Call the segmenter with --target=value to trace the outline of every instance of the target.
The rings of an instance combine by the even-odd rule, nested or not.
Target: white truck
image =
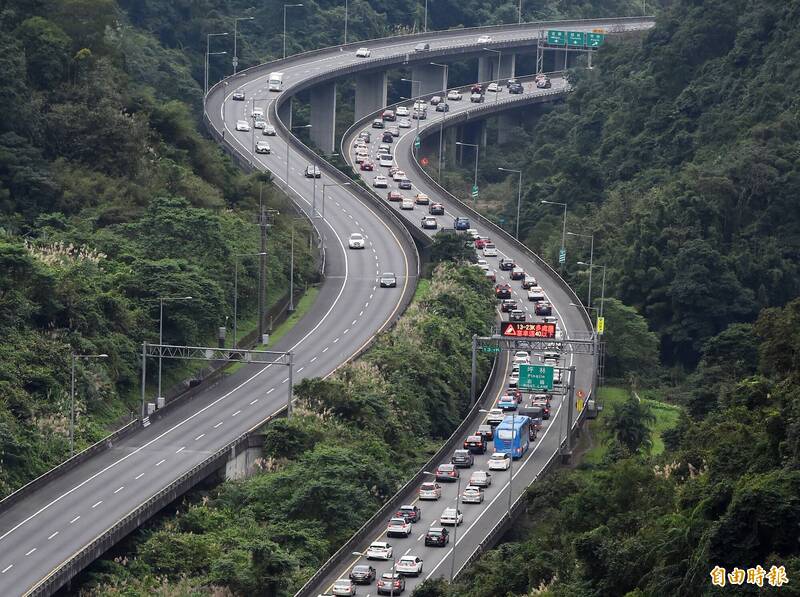
[[[282,91],[283,81],[283,72],[270,72],[268,83],[270,91]]]

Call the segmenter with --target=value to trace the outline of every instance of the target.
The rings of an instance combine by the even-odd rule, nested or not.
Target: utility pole
[[[290,294],[289,305],[288,309],[289,313],[293,313],[295,309],[294,304],[293,296],[294,292],[294,219],[292,219],[291,226],[290,256]]]
[[[258,299],[258,328],[259,340],[262,340],[264,335],[266,290],[266,270],[267,248],[267,239],[268,225],[265,207],[262,200],[260,202],[260,208],[259,221],[261,245],[260,250],[259,278]],[[263,181],[261,187],[263,188]]]
[[[478,336],[473,333],[472,340],[471,367],[470,403],[470,404],[474,404],[476,400],[477,370],[477,356]]]

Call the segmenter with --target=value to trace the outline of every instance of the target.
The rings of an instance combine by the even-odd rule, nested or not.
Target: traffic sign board
[[[559,252],[559,263],[563,265],[566,261],[566,250],[565,248],[561,248]]]
[[[605,35],[600,33],[591,32],[587,34],[586,39],[588,47],[598,47],[603,44]]]
[[[481,351],[485,353],[494,354],[496,354],[500,352],[500,347],[498,346],[486,345],[482,345],[481,347]]]
[[[415,139],[414,144],[415,149],[419,149],[421,145],[420,137],[418,135]]]
[[[530,365],[522,364],[520,366],[518,386],[521,390],[553,390],[554,369],[552,366],[538,365]]]
[[[571,31],[567,33],[567,45],[575,47],[583,47],[586,42],[586,36],[584,32]]]
[[[477,198],[479,193],[479,189],[477,185],[473,185],[471,191],[472,198]]]
[[[232,64],[234,68],[238,67],[239,61],[238,57],[234,56],[232,60]]]
[[[547,43],[550,45],[555,45],[562,46],[566,45],[566,32],[558,30],[547,30]]]
[[[597,331],[598,335],[600,335],[604,334],[604,317],[598,317],[597,320]]]
[[[556,332],[556,327],[555,323],[522,323],[502,322],[501,327],[501,335],[505,337],[524,338],[555,338]]]

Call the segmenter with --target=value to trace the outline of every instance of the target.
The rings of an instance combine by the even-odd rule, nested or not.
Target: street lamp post
[[[541,204],[547,204],[563,206],[564,210],[562,232],[561,250],[565,256],[566,254],[565,242],[566,230],[567,204],[565,203],[548,201],[546,200],[541,200]],[[561,261],[559,258],[561,272],[563,272],[565,261]]]
[[[498,54],[498,69],[497,69],[495,81],[497,85],[497,88],[495,92],[495,101],[497,101],[500,91],[500,77],[502,53],[500,50],[496,50],[489,48],[484,47],[483,49],[484,51],[493,52]]]
[[[257,253],[240,253],[234,254],[235,269],[234,288],[234,307],[233,330],[233,349],[238,347],[237,327],[238,321],[238,271],[239,259],[240,257],[261,256],[265,256],[267,252],[261,252]]]
[[[207,44],[205,60],[204,92],[204,105],[205,107],[206,97],[208,93],[209,75],[209,66],[210,46],[210,38],[214,36],[227,36],[228,34],[226,31],[221,33],[213,33],[207,34]],[[212,55],[224,54],[227,52],[217,52]]]
[[[322,203],[321,218],[324,219],[325,215],[325,189],[328,187],[341,187],[348,186],[352,185],[352,182],[347,182],[345,183],[324,183],[322,191]]]
[[[437,182],[441,182],[442,155],[443,135],[443,127],[448,113],[444,111],[440,120],[439,143],[437,170]],[[431,62],[431,65],[440,67],[444,69],[444,80],[443,97],[442,101],[446,104],[447,95],[447,91],[449,83],[448,74],[450,65]]]
[[[565,234],[572,236],[587,238],[591,238],[590,253],[590,260],[588,265],[589,269],[588,293],[587,300],[587,306],[591,306],[592,302],[592,280],[593,258],[593,254],[594,236],[593,232],[591,235],[568,232]]]
[[[286,59],[286,41],[287,37],[286,30],[286,18],[287,8],[294,7],[302,7],[303,5],[301,2],[296,4],[284,4],[283,7],[283,58]]]
[[[521,24],[522,22],[522,0],[519,0],[518,15],[518,24]]]
[[[427,29],[428,11],[428,0],[425,0],[424,17],[424,32],[427,33]]]
[[[254,20],[255,17],[251,16],[249,17],[242,17],[234,18],[234,54],[232,62],[233,66],[233,72],[234,76],[237,73],[238,61],[237,44],[238,22],[246,20]]]
[[[598,264],[590,264],[582,261],[578,261],[577,264],[580,265],[590,267],[590,271],[594,268],[602,268],[603,272],[602,277],[601,288],[601,292],[600,307],[598,311],[599,317],[603,317],[604,300],[605,284],[606,266]]]
[[[519,177],[518,182],[518,198],[516,214],[515,233],[515,238],[519,240],[520,217],[521,203],[522,170],[507,169],[507,168],[500,167],[497,169],[501,171],[508,172],[517,173]]]
[[[290,300],[288,310],[289,314],[290,313],[294,312],[295,308],[294,307],[293,297],[294,291],[294,219],[292,219],[291,228],[290,253]]]
[[[476,189],[478,185],[478,170],[479,148],[479,144],[474,144],[462,142],[457,141],[455,145],[468,146],[475,148],[475,157],[474,178],[473,187]],[[473,192],[473,210],[475,207],[477,198]]]
[[[159,300],[159,345],[163,345],[163,307],[165,301],[170,301],[193,300],[193,296],[186,296],[182,297],[159,297],[151,300]],[[162,370],[162,358],[159,353],[158,366],[157,398],[161,396],[161,390],[162,386],[161,382]]]
[[[74,456],[74,439],[75,417],[75,367],[77,359],[103,359],[108,357],[108,355],[104,353],[98,354],[90,354],[82,355],[71,353],[71,379],[70,402],[70,426],[69,430],[70,434],[70,457]]]
[[[421,92],[421,81],[412,79],[402,78],[401,81],[407,82],[411,82],[411,98],[408,99],[414,99],[422,95]],[[417,116],[416,139],[419,139],[420,119],[420,110],[416,108],[411,108],[417,110]],[[413,89],[413,85],[415,82],[418,86],[418,92],[417,96],[414,96]],[[415,104],[416,106],[416,99]]]
[[[344,45],[347,45],[348,35],[348,16],[349,18],[348,9],[348,0],[345,0],[345,12],[344,35]]]

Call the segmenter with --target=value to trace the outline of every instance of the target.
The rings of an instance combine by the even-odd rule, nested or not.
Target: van
[[[284,74],[281,72],[272,72],[269,76],[268,83],[269,87],[269,91],[281,91],[283,84],[283,78]]]
[[[426,42],[421,42],[423,43],[418,43],[415,47],[415,52],[429,51],[430,49],[430,44]]]

